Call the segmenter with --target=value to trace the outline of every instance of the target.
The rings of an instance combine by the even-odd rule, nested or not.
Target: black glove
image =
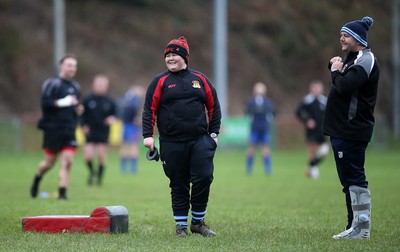
[[[151,149],[148,150],[146,156],[147,160],[151,161],[154,160],[158,162],[159,158],[159,155],[158,150],[155,146],[153,151],[151,151]]]

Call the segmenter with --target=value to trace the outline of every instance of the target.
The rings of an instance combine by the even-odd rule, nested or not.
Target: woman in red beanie
[[[173,215],[176,223],[176,235],[180,237],[187,237],[188,215],[190,209],[192,218],[190,227],[191,233],[198,233],[207,237],[217,235],[204,222],[211,184],[213,180],[213,159],[217,146],[221,120],[221,112],[216,90],[206,76],[199,72],[188,68],[189,54],[189,47],[185,37],[171,40],[167,45],[164,52],[165,62],[167,70],[156,76],[150,84],[147,90],[142,118],[144,145],[152,151],[156,150],[153,135],[153,131],[156,121],[159,134],[160,156],[165,174],[170,180]]]

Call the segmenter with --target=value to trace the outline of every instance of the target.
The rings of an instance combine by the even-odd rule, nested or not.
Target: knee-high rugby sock
[[[131,172],[134,173],[138,172],[137,171],[137,159],[135,158],[131,158],[133,159],[130,159],[131,168]]]
[[[126,158],[121,158],[120,161],[120,171],[122,172],[126,172],[127,168],[128,159]]]
[[[253,167],[254,156],[252,155],[247,155],[246,162],[246,171],[249,175],[252,171]]]
[[[206,211],[198,212],[192,211],[192,218],[191,223],[195,225],[199,224],[203,222],[205,217]]]
[[[94,173],[93,168],[93,161],[92,160],[88,160],[87,159],[86,164],[91,175],[92,174]]]
[[[58,198],[61,199],[65,199],[67,198],[66,195],[67,188],[65,187],[59,187],[59,194]]]
[[[311,160],[310,159],[309,166],[311,167],[315,166],[321,162],[322,160],[322,158],[315,158]]]
[[[267,155],[264,155],[263,158],[264,163],[265,171],[266,174],[270,174],[272,170],[271,165],[271,157],[268,153]]]
[[[188,217],[187,215],[185,216],[174,216],[174,218],[176,225],[180,225],[186,227],[187,227],[188,223]]]
[[[98,168],[98,181],[97,181],[99,185],[102,183],[102,179],[104,174],[105,166],[102,164],[100,164]]]

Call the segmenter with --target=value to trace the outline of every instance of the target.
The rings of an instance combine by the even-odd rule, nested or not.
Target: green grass
[[[76,155],[67,201],[61,202],[55,199],[30,199],[29,189],[37,164],[42,158],[42,153],[10,154],[0,154],[1,166],[0,251],[6,251],[398,251],[400,247],[400,204],[399,200],[400,156],[397,151],[368,150],[366,168],[372,194],[372,235],[370,241],[332,241],[332,235],[342,231],[345,225],[346,217],[344,198],[337,176],[332,155],[320,166],[321,178],[315,182],[304,176],[306,151],[273,151],[273,174],[268,177],[263,174],[260,156],[256,162],[253,176],[246,176],[244,170],[245,151],[241,150],[228,150],[218,149],[215,162],[215,179],[212,186],[206,221],[219,235],[213,238],[204,238],[198,235],[191,235],[184,239],[175,238],[168,183],[160,163],[146,161],[143,153],[139,163],[140,169],[136,176],[123,175],[119,172],[117,151],[110,152],[103,188],[86,186],[87,172],[80,154]],[[123,205],[129,210],[129,234],[48,234],[23,232],[21,222],[24,216],[51,215],[88,215],[95,207],[113,205]],[[57,188],[58,165],[43,178],[40,191],[54,192]]]

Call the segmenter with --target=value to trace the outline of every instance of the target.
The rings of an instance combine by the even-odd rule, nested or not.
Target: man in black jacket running
[[[42,86],[41,93],[41,106],[43,115],[38,124],[39,128],[44,131],[43,146],[45,154],[45,158],[40,162],[31,187],[31,195],[33,198],[37,197],[40,182],[44,174],[54,166],[58,155],[60,155],[59,190],[59,199],[64,200],[68,198],[66,193],[69,182],[70,172],[77,145],[75,137],[75,131],[78,121],[78,117],[83,111],[83,106],[79,105],[80,91],[79,84],[73,80],[77,70],[77,60],[75,56],[71,55],[66,55],[60,60],[59,69],[59,75],[45,81]]]

